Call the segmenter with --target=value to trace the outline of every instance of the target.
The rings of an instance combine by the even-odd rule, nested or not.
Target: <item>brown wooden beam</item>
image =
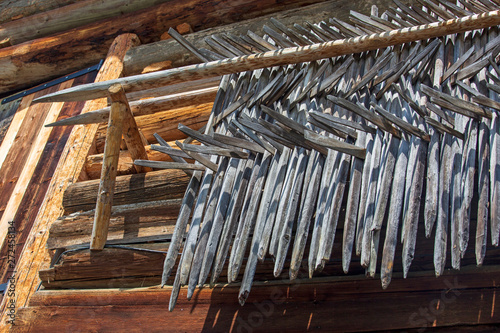
[[[114,206],[111,213],[108,234],[108,242],[111,244],[121,244],[145,242],[155,240],[165,239],[173,232],[181,201],[180,199],[166,200],[147,202],[118,206]],[[49,249],[76,247],[81,246],[88,246],[92,230],[93,220],[95,210],[81,212],[62,217],[53,222],[50,228],[50,236],[47,243]]]
[[[187,288],[181,289],[177,306],[173,312],[166,311],[171,291],[169,287],[128,290],[41,291],[33,299],[29,307],[20,310],[18,314],[18,325],[27,331],[46,332],[53,330],[53,318],[59,318],[58,327],[65,330],[85,322],[86,329],[107,331],[135,328],[160,331],[169,326],[169,331],[279,332],[283,331],[298,332],[318,330],[329,331],[353,331],[398,330],[413,328],[428,328],[441,326],[491,324],[500,322],[500,316],[496,313],[500,302],[496,296],[498,289],[496,281],[499,267],[464,267],[461,272],[448,271],[441,278],[434,278],[434,272],[424,272],[405,279],[395,279],[387,291],[382,291],[379,281],[362,277],[337,277],[298,280],[291,284],[287,281],[255,285],[245,306],[240,307],[237,300],[238,286],[218,286],[214,289],[205,288],[196,294],[192,301],[186,301]]]
[[[122,205],[142,202],[173,199],[182,197],[189,179],[184,172],[176,170],[162,170],[145,173],[121,176],[116,177],[116,183],[114,189],[115,194],[113,199],[114,205]],[[94,209],[98,193],[100,180],[89,180],[71,184],[66,190],[62,204],[66,212],[69,213],[80,211],[86,211]]]
[[[92,250],[102,250],[106,242],[111,211],[113,200],[114,192],[122,133],[124,129],[125,118],[127,117],[127,103],[123,103],[117,95],[124,94],[121,85],[117,84],[112,86],[108,89],[111,102],[111,110],[107,128],[107,132],[101,176],[97,198],[90,246]]]
[[[8,38],[13,46],[21,43],[79,27],[102,20],[124,15],[163,3],[168,2],[167,0],[109,0],[105,1],[99,0],[85,0],[63,6],[60,4],[57,8],[47,11],[40,12],[29,16],[25,14],[23,18],[2,24],[0,31],[0,39]]]

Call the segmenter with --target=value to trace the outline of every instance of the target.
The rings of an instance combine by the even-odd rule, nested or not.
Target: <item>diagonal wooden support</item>
[[[111,86],[108,90],[110,94],[111,103],[120,103],[122,109],[124,114],[122,132],[125,143],[132,159],[133,160],[139,159],[146,160],[148,159],[145,147],[136,122],[125,94],[125,92],[121,84],[116,84]],[[140,173],[143,172],[152,171],[151,168],[135,165],[136,171]]]

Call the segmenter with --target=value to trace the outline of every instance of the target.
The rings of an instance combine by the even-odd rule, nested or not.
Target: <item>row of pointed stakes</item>
[[[242,305],[249,294],[258,261],[268,254],[275,260],[274,275],[279,277],[291,250],[290,279],[297,278],[304,254],[308,252],[309,277],[323,269],[331,254],[343,198],[347,194],[342,250],[343,268],[347,274],[353,249],[359,255],[368,275],[375,276],[381,229],[385,223],[386,230],[381,267],[382,284],[385,289],[390,282],[399,228],[403,245],[403,267],[405,278],[414,255],[420,208],[424,204],[425,235],[429,238],[436,223],[434,261],[436,276],[442,274],[445,266],[448,237],[451,241],[452,267],[458,269],[468,244],[471,209],[475,173],[479,175],[476,241],[476,256],[478,265],[482,264],[486,247],[488,218],[491,224],[492,245],[498,245],[500,226],[500,185],[498,152],[500,135],[499,100],[500,83],[497,59],[500,48],[496,28],[333,59],[223,76],[209,123],[202,134],[179,124],[179,129],[189,136],[188,142],[178,143],[181,153],[159,138],[160,145],[152,148],[171,154],[175,161],[191,166],[192,177],[185,195],[165,264],[162,285],[167,282],[182,247],[171,298],[170,311],[174,307],[180,286],[188,285],[188,299],[192,296],[196,285],[203,285],[209,277],[212,286],[216,283],[228,258],[228,282],[236,281],[248,251],[239,299]],[[272,20],[279,33],[266,26],[267,36],[261,37],[249,33],[247,38],[225,35],[208,43],[215,51],[197,50],[208,61],[214,52],[224,50],[219,56],[231,57],[251,48],[279,48],[336,34],[367,33],[368,25],[381,27],[383,19],[352,13],[355,23],[365,22],[357,27],[336,20],[333,28],[324,24],[308,25],[308,34],[293,32]],[[396,1],[400,10],[387,11],[385,25],[388,29],[406,22],[421,24],[419,20],[436,14],[444,19],[458,12],[465,15],[472,9],[491,9],[494,4],[486,0],[478,2],[460,2],[465,9],[444,1],[440,11],[419,11],[420,15]],[[190,145],[189,140],[198,140],[203,146]],[[147,161],[136,161],[139,165],[154,166]],[[438,5],[430,1],[422,1],[423,6]],[[195,164],[188,164],[183,158],[195,159]]]
[[[191,176],[165,262],[162,284],[166,283],[182,249],[171,298],[170,311],[174,307],[180,286],[188,284],[188,298],[192,297],[196,284],[204,285],[210,275],[210,284],[215,285],[229,255],[228,282],[237,280],[250,246],[240,292],[240,303],[244,303],[250,290],[258,261],[270,254],[275,260],[274,275],[279,276],[291,251],[290,278],[295,280],[307,251],[309,276],[323,269],[331,254],[343,199],[347,195],[342,247],[343,269],[348,272],[353,248],[370,276],[375,276],[381,230],[386,229],[380,270],[383,288],[390,282],[400,224],[403,247],[403,270],[406,277],[414,255],[420,208],[423,204],[426,237],[430,237],[436,223],[434,262],[436,275],[442,274],[445,265],[448,237],[451,241],[452,267],[457,268],[467,247],[471,217],[470,204],[475,190],[474,175],[478,175],[477,193],[478,201],[476,240],[477,264],[483,263],[486,247],[487,223],[490,219],[492,245],[498,245],[500,205],[498,93],[500,89],[498,58],[500,39],[492,29],[313,62],[223,76],[209,123],[200,133],[181,125],[179,129],[190,137],[174,149],[157,135],[158,145],[151,148],[171,155],[174,163],[136,160],[136,164],[149,167],[182,169]],[[203,61],[207,61],[361,35],[433,22],[497,9],[500,2],[487,0],[459,1],[455,4],[445,1],[421,0],[422,7],[408,7],[394,0],[398,8],[391,8],[379,17],[375,11],[369,16],[351,12],[352,24],[336,20],[287,28],[274,19],[262,38],[249,31],[246,36],[220,35],[205,40],[212,50],[195,48],[172,30],[169,34]],[[105,120],[109,111],[100,110],[83,117],[95,117],[91,122]],[[190,144],[194,140],[201,142],[202,146]],[[196,160],[194,164],[185,162],[187,158]]]

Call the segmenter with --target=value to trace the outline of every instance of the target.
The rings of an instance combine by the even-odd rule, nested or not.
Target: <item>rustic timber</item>
[[[133,160],[138,159],[143,159],[147,160],[148,158],[143,142],[142,136],[130,108],[127,98],[123,89],[120,85],[110,87],[113,92],[110,97],[112,104],[116,103],[120,104],[124,113],[122,132],[124,140],[130,155]],[[140,166],[135,166],[137,173],[150,171],[153,169]]]
[[[307,21],[317,23],[315,22],[327,21],[330,17],[334,16],[342,20],[347,20],[349,15],[347,8],[362,12],[368,12],[370,4],[363,2],[352,3],[347,0],[332,0],[297,8],[292,8],[287,6],[286,10],[281,11],[274,14],[267,15],[227,25],[200,31],[184,36],[191,43],[198,48],[206,47],[204,39],[213,35],[225,34],[232,35],[243,35],[250,31],[258,35],[264,34],[264,25],[273,17],[290,29],[295,24],[303,24]],[[173,67],[179,67],[199,62],[199,60],[187,51],[179,44],[172,40],[165,40],[138,47],[130,50],[125,57],[125,71],[127,75],[132,75],[141,73],[143,69],[151,64],[166,61],[170,61]],[[388,3],[385,1],[378,0],[369,2],[378,6],[382,10],[388,8]]]
[[[21,0],[14,3],[10,2],[2,2],[0,5],[0,23],[8,22],[14,20],[24,17],[32,16],[36,14],[54,9],[67,5],[69,5],[76,2],[78,0],[44,0],[33,2],[29,0]]]
[[[207,121],[213,106],[213,101],[208,103],[193,105],[164,111],[149,115],[140,116],[135,118],[137,125],[148,142],[153,143],[157,142],[154,133],[158,134],[165,140],[169,142],[186,138],[186,135],[177,129],[178,124],[182,123],[198,131]],[[105,124],[101,124],[95,138],[95,143],[96,151],[100,153],[103,152],[104,145],[106,137]]]
[[[71,131],[70,127],[62,128],[52,129],[43,148],[37,164],[32,166],[32,175],[24,191],[21,196],[12,196],[9,200],[8,206],[2,217],[8,221],[13,221],[17,231],[15,242],[15,259],[18,263],[23,248],[27,239],[34,222],[39,209],[42,204],[52,176],[56,169],[62,152]],[[9,275],[8,264],[8,251],[13,249],[8,247],[8,243],[4,243],[0,253],[0,267],[2,267],[0,278],[2,283],[6,282]],[[81,111],[84,103],[78,102],[76,103],[65,103],[62,109],[59,113],[59,118],[62,118],[75,115]],[[92,72],[75,80],[73,84],[78,84],[91,82],[95,79],[96,72]]]
[[[304,47],[293,47],[284,49],[277,53],[271,51],[259,54],[211,62],[205,64],[186,66],[181,68],[134,76],[113,80],[103,83],[99,83],[68,89],[63,92],[45,96],[36,100],[38,102],[47,102],[77,100],[84,100],[103,97],[106,93],[106,89],[112,84],[118,83],[122,84],[126,92],[148,89],[161,85],[165,85],[204,78],[274,66],[291,64],[322,59],[371,50],[414,41],[442,36],[480,28],[484,28],[500,24],[500,11],[493,11],[482,14],[469,16],[458,19],[437,22],[405,29],[394,30],[390,32],[358,37],[316,44]]]
[[[116,184],[114,190],[115,195],[113,201],[115,205],[120,205],[136,203],[147,201],[152,201],[172,199],[181,197],[183,193],[188,180],[187,176],[183,172],[175,170],[163,170],[150,172],[143,174],[138,174],[119,176],[116,179]],[[85,211],[93,209],[98,194],[99,180],[91,180],[75,183],[69,186],[64,196],[63,203],[64,208],[67,213],[79,211]]]
[[[392,293],[376,293],[377,287],[374,280],[358,280],[350,278],[334,277],[319,279],[315,282],[301,280],[291,285],[286,281],[268,285],[258,285],[245,307],[240,307],[235,299],[239,288],[229,286],[203,290],[198,294],[196,307],[184,300],[187,289],[181,288],[178,309],[172,313],[164,312],[171,290],[154,288],[72,291],[42,291],[33,298],[31,307],[20,310],[17,327],[22,327],[24,331],[53,332],[53,316],[64,318],[59,327],[70,330],[85,321],[88,328],[98,330],[128,330],[132,327],[151,330],[163,330],[166,324],[179,331],[200,330],[229,331],[233,329],[243,331],[249,327],[253,330],[265,327],[265,331],[302,331],[313,328],[342,330],[389,329],[428,328],[453,325],[458,321],[473,325],[498,323],[498,316],[477,315],[482,312],[490,314],[496,303],[495,270],[484,270],[480,273],[466,272],[455,274],[449,272],[446,277],[436,279],[426,272],[394,284]],[[256,313],[261,314],[263,306],[274,310],[257,321],[253,319]],[[429,308],[435,311],[434,303],[442,300],[439,314],[433,315]],[[360,308],[372,308],[361,318],[355,315]],[[388,313],[394,314],[389,322],[379,320]],[[427,317],[420,314],[419,309],[429,310]],[[96,320],[87,321],[92,314]],[[134,255],[148,257],[147,253]]]
[[[191,106],[195,104],[203,104],[208,103],[214,100],[218,88],[213,88],[209,88],[166,96],[131,102],[129,103],[131,112],[135,117],[153,114],[171,109],[176,109]],[[108,122],[110,107],[109,107],[68,118],[46,125],[47,126],[60,126],[84,124],[99,123]]]
[[[122,136],[125,126],[125,118],[132,115],[127,113],[128,103],[123,103],[119,95],[124,96],[124,92],[120,84],[111,86],[108,90],[111,102],[111,109],[108,123],[107,132],[101,175],[97,197],[92,233],[91,244],[90,246],[92,250],[102,250],[107,240],[108,226],[112,208],[120,147]]]
[[[96,179],[100,178],[102,166],[103,158],[103,154],[94,154],[87,157],[84,169],[89,179]],[[117,169],[117,175],[124,175],[134,173],[133,159],[132,158],[127,150],[121,150],[118,164]],[[148,160],[157,161],[172,161],[169,155],[157,150],[152,146],[145,146],[145,149],[148,156]],[[174,146],[174,141],[169,144]],[[181,153],[180,149],[175,149],[180,151]]]
[[[81,1],[54,9],[1,24],[0,39],[9,38],[12,46],[18,44],[75,28],[106,19],[124,15],[166,2],[166,0],[148,0],[144,1],[114,0],[110,1],[90,0]]]
[[[108,239],[109,244],[124,244],[137,243],[164,239],[168,237],[172,234],[175,222],[180,206],[180,199],[172,199],[170,200],[165,200],[137,203],[128,205],[114,206],[112,209],[109,226]],[[50,236],[46,246],[50,249],[63,248],[67,249],[77,247],[88,246],[90,238],[95,210],[81,212],[58,218],[50,227]]]

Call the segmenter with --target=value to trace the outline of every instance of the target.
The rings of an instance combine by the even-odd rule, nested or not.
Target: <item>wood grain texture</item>
[[[195,31],[260,16],[278,11],[288,7],[298,7],[302,5],[318,2],[320,0],[293,0],[283,3],[277,0],[270,1],[258,0],[245,1],[241,0],[235,1],[223,0],[214,5],[208,0],[173,0],[162,4],[125,15],[100,21],[52,35],[9,47],[0,50],[0,66],[4,69],[0,78],[0,94],[10,91],[23,88],[93,65],[106,56],[107,51],[115,37],[124,33],[134,33],[138,35],[142,42],[146,43],[159,40],[162,33],[182,23],[189,23]]]
[[[119,206],[114,206],[111,213],[108,235],[108,240],[109,244],[120,244],[135,243],[168,238],[172,233],[180,206],[180,199],[172,199]],[[85,212],[77,213],[62,217],[53,222],[50,228],[50,236],[47,243],[48,249],[63,248],[67,248],[88,245],[92,229],[94,210]]]
[[[72,129],[71,127],[53,129],[50,133],[37,164],[34,169],[33,174],[17,207],[13,220],[17,229],[16,246],[15,250],[16,254],[16,262],[18,261],[22,250],[43,200],[51,179],[58,164],[60,156]],[[80,112],[83,108],[84,102],[75,102],[71,103],[65,103],[59,115],[59,119],[72,116]],[[1,283],[6,282],[7,276],[7,247],[3,246],[0,251],[0,267],[2,267],[0,278]],[[94,72],[75,79],[74,85],[93,81],[97,73]]]
[[[111,109],[106,134],[107,134],[105,144],[101,175],[97,194],[96,203],[90,248],[93,250],[102,250],[106,244],[110,216],[113,203],[115,185],[120,148],[122,140],[122,133],[125,127],[125,118],[129,116],[127,109],[128,105],[118,101],[117,94],[125,95],[120,85],[114,85],[109,88],[110,101],[111,100]]]
[[[120,205],[151,201],[171,199],[182,197],[186,186],[189,179],[184,172],[177,170],[162,170],[142,174],[138,174],[119,176],[116,179],[116,184],[114,188],[115,195],[113,201],[114,205]],[[64,208],[67,213],[90,210],[94,208],[98,192],[99,184],[100,180],[90,180],[72,184],[67,189],[64,195],[63,204]]]
[[[87,24],[123,15],[137,11],[166,2],[168,0],[149,0],[145,1],[115,0],[110,1],[92,0],[86,0],[66,5],[62,4],[57,8],[32,15],[16,20],[2,24],[2,28],[0,31],[0,39],[9,38],[11,44],[14,45],[86,25]]]
[[[283,11],[259,17],[222,26],[199,31],[195,29],[195,33],[183,36],[191,43],[198,48],[206,47],[207,45],[203,40],[207,37],[214,35],[225,33],[230,33],[235,35],[246,34],[249,30],[258,35],[264,34],[264,24],[269,25],[270,18],[275,18],[287,27],[291,27],[295,24],[303,25],[306,21],[314,23],[322,21],[328,21],[329,18],[334,17],[343,20],[348,20],[349,14],[347,8],[365,13],[369,12],[370,6],[373,4],[379,6],[380,10],[386,9],[389,3],[383,0],[366,2],[366,1],[353,3],[352,1],[344,0],[333,0],[296,8],[292,6],[287,6]],[[174,40],[164,40],[140,46],[129,51],[124,59],[125,63],[125,73],[128,75],[139,74],[145,68],[151,64],[165,61],[169,61],[173,67],[179,67],[197,63],[200,61],[186,50]]]
[[[278,282],[274,284],[255,286],[245,306],[241,308],[236,302],[237,287],[218,287],[214,289],[203,289],[197,294],[196,301],[185,302],[186,289],[182,287],[176,311],[170,313],[165,312],[171,289],[147,288],[133,290],[41,291],[33,299],[30,307],[19,310],[18,322],[23,332],[53,332],[53,318],[59,318],[58,326],[61,330],[78,331],[84,322],[86,329],[106,331],[113,330],[141,331],[146,328],[150,331],[160,331],[169,326],[174,331],[263,331],[270,332],[285,331],[327,330],[356,331],[419,328],[454,325],[458,321],[471,325],[499,323],[500,318],[492,310],[497,307],[495,280],[498,268],[475,274],[471,272],[450,273],[439,279],[433,278],[431,271],[391,285],[392,292],[379,292],[379,286],[375,280],[335,277],[317,280],[313,283],[306,280],[300,280],[293,284]],[[388,313],[392,313],[391,320],[382,320]]]
[[[141,116],[135,118],[138,127],[148,142],[153,143],[157,142],[153,135],[155,132],[167,141],[173,141],[186,138],[186,135],[177,130],[178,124],[183,124],[195,130],[199,129],[206,124],[213,106],[212,102],[174,109],[172,109],[150,115]],[[103,151],[106,134],[104,125],[100,125],[100,129],[96,135],[96,146],[97,152],[102,153]]]
[[[42,127],[46,117],[51,108],[51,103],[41,107],[37,105],[29,105],[22,123],[20,126],[14,141],[10,147],[0,170],[0,218],[5,210],[6,206],[19,178],[24,166],[28,159],[39,132]],[[58,90],[58,85],[48,89],[44,92],[36,93],[35,97]]]
[[[270,51],[263,53],[211,62],[199,65],[193,65],[152,73],[127,77],[97,84],[88,85],[78,88],[68,89],[63,92],[46,96],[36,101],[41,102],[75,100],[104,97],[108,86],[119,82],[127,92],[153,88],[162,85],[168,85],[188,81],[275,66],[293,64],[378,49],[380,48],[472,30],[493,26],[500,23],[500,11],[492,11],[477,15],[468,16],[458,19],[438,22],[390,31],[378,34],[368,35],[315,44],[304,47],[291,47],[283,49],[278,52]]]

